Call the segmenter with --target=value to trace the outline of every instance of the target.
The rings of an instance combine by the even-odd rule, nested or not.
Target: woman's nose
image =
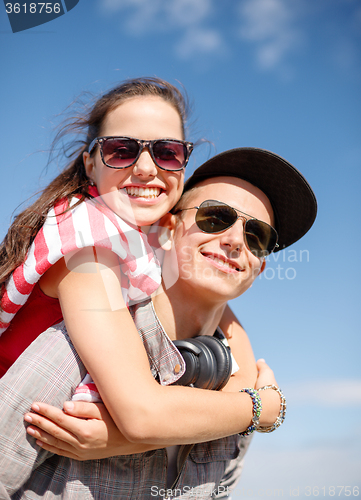
[[[144,148],[139,157],[137,161],[133,167],[133,174],[140,177],[153,177],[157,175],[158,171],[157,167],[153,160],[148,148]]]

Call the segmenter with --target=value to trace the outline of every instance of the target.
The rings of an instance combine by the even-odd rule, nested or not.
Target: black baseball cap
[[[228,176],[240,178],[259,188],[270,200],[275,216],[275,228],[278,233],[278,247],[273,251],[278,251],[289,246],[306,234],[313,224],[317,213],[317,202],[314,192],[302,174],[286,160],[272,152],[256,148],[245,147],[225,151],[213,157],[197,168],[191,176],[185,183],[184,193],[203,180],[219,176]]]

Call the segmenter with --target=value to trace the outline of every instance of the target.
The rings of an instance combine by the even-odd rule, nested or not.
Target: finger
[[[41,441],[41,442],[64,451],[72,451],[74,447],[72,447],[65,442],[60,440],[41,430],[36,427],[30,426],[26,429],[28,434],[35,438],[37,440]]]
[[[32,404],[31,409],[38,414],[43,416],[62,427],[66,427],[67,417],[65,413],[60,409],[51,405],[41,402],[36,402]]]
[[[83,418],[101,419],[101,410],[104,405],[100,403],[94,403],[75,401],[68,401],[64,403],[64,411],[68,414],[76,417]]]
[[[273,375],[273,372],[269,365],[267,364],[263,358],[260,358],[256,363],[256,365],[259,371],[260,376],[262,372],[262,374],[264,374],[268,372],[269,373]]]
[[[266,359],[261,358],[257,360],[256,364],[258,368],[259,369],[263,369],[269,366],[267,364],[265,360]]]
[[[36,443],[39,446],[43,449],[44,449],[54,454],[56,454],[62,456],[80,461],[83,461],[87,458],[83,458],[70,451],[61,449],[55,446],[46,443],[41,441],[42,440],[37,440]]]
[[[67,430],[76,435],[81,431],[83,420],[78,419],[78,417],[74,415],[70,415],[62,410],[53,406],[49,405],[45,403],[33,403],[32,408],[36,413],[41,415],[56,424],[60,427]],[[93,409],[93,414],[100,414],[99,409]],[[42,429],[44,424],[45,425],[44,421],[40,421],[43,423],[40,426]],[[70,406],[74,403],[70,402],[67,402]],[[52,433],[51,431],[45,428],[46,431]]]
[[[72,445],[76,440],[71,432],[68,431],[42,416],[32,413],[27,413],[24,417],[25,421],[31,424],[27,429],[27,432],[35,437],[42,437],[44,432],[52,437],[58,441],[64,441]],[[51,444],[56,444],[53,440]]]
[[[267,385],[277,385],[277,381],[276,380],[274,374],[272,370],[266,363],[263,359],[257,360],[258,375],[256,383],[256,389],[260,388]]]

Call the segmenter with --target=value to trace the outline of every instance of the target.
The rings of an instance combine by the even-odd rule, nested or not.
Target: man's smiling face
[[[177,216],[181,218],[173,233],[179,268],[179,278],[182,282],[185,293],[202,293],[204,297],[211,297],[215,300],[230,300],[240,295],[250,287],[255,279],[264,268],[265,263],[250,252],[245,242],[243,229],[245,220],[239,218],[233,226],[220,233],[211,234],[202,232],[197,226],[195,222],[196,209],[181,211]],[[250,183],[234,177],[216,177],[199,183],[195,189],[185,196],[185,203],[180,206],[184,209],[199,206],[203,201],[211,199],[223,202],[242,212],[271,225],[273,224],[273,213],[271,205],[265,194]]]

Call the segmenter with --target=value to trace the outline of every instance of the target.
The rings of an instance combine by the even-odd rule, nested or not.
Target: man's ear
[[[94,181],[93,175],[94,167],[94,159],[90,156],[89,152],[85,151],[83,154],[83,161],[87,177],[92,181]]]
[[[171,250],[173,243],[173,236],[175,224],[175,217],[172,213],[168,213],[162,217],[159,222],[158,233],[158,240],[159,244],[163,250],[167,251]]]
[[[260,270],[258,274],[258,276],[263,272],[266,266],[266,261],[265,258],[262,262],[262,264]]]

